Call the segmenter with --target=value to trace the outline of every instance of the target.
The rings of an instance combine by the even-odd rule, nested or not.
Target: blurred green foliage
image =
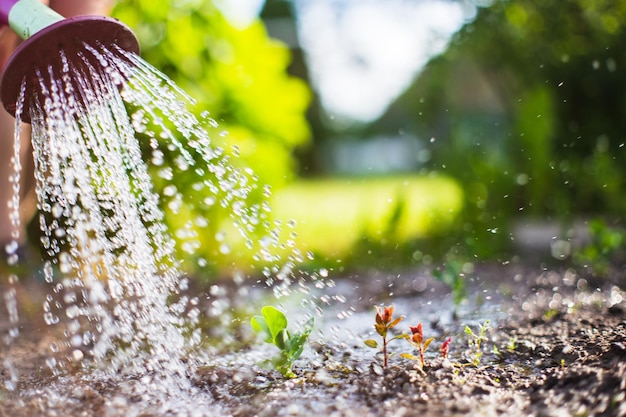
[[[225,153],[224,162],[230,166],[241,169],[252,168],[259,184],[280,188],[294,176],[296,164],[292,154],[295,148],[306,144],[311,139],[305,113],[310,100],[310,92],[303,81],[288,75],[287,70],[290,60],[290,53],[287,47],[269,37],[262,22],[258,19],[245,28],[237,28],[230,24],[210,1],[119,0],[112,15],[129,26],[137,34],[142,50],[141,55],[149,63],[164,73],[198,103],[193,110],[198,118],[205,122],[213,145]],[[222,222],[233,215],[233,209],[214,203],[216,195],[206,188],[201,191],[193,189],[196,179],[192,172],[175,171],[177,192],[192,202],[174,210],[165,209],[166,221],[172,230],[180,230],[191,220],[199,218],[208,221],[209,225],[200,232],[200,248],[193,259],[184,259],[186,268],[211,270],[223,272],[229,260],[223,256],[224,232]],[[261,186],[257,187],[247,183],[244,187],[251,189],[249,204],[260,203],[267,198]],[[159,179],[161,168],[152,167],[156,193],[162,194],[167,183]],[[201,266],[194,262],[202,258]],[[147,154],[150,147],[145,144]],[[224,196],[217,194],[217,200]],[[205,117],[207,111],[211,118]]]
[[[293,147],[305,144],[310,138],[305,113],[311,96],[306,83],[287,74],[290,57],[289,49],[283,44],[268,37],[263,23],[258,19],[244,29],[234,28],[210,1],[120,0],[113,14],[132,28],[138,37],[141,45],[143,58],[168,76],[180,87],[198,102],[198,111],[209,111],[213,119],[219,122],[218,132],[229,131],[226,141],[218,134],[213,135],[214,141],[239,146],[242,162],[252,167],[264,181],[271,184],[282,183],[292,177],[294,165],[291,155]]]
[[[621,196],[626,175],[626,158],[623,134],[626,130],[626,80],[619,71],[626,66],[626,2],[609,0],[497,0],[485,7],[455,35],[446,52],[431,61],[409,89],[374,126],[367,129],[368,134],[397,133],[399,129],[423,138],[433,138],[427,147],[432,157],[423,171],[439,172],[462,182],[463,212],[449,237],[441,236],[437,243],[440,253],[453,252],[462,260],[505,254],[512,239],[509,228],[517,215],[539,216],[561,222],[600,213],[620,219],[626,208],[626,200]],[[198,101],[197,116],[207,109],[216,123],[206,123],[213,141],[227,153],[241,155],[227,162],[239,168],[252,167],[261,184],[269,184],[277,190],[273,200],[281,220],[301,217],[298,237],[331,256],[339,245],[345,260],[361,252],[360,243],[373,247],[377,257],[398,249],[394,239],[405,242],[423,237],[402,235],[410,202],[404,194],[376,220],[374,234],[358,216],[348,216],[357,200],[350,199],[324,214],[313,202],[321,193],[300,196],[297,185],[278,192],[296,176],[295,149],[307,144],[310,134],[305,115],[311,96],[304,82],[287,75],[290,56],[287,47],[269,38],[262,23],[258,20],[242,30],[230,25],[211,2],[196,0],[175,1],[119,0],[114,15],[135,30],[142,46],[142,56]],[[219,250],[223,237],[219,227],[229,211],[201,205],[205,198],[192,190],[193,181],[180,174],[178,189],[197,201],[176,213],[166,213],[168,222],[176,227],[197,216],[207,217],[213,226],[202,237],[202,255],[216,270],[245,258],[243,241],[233,245],[242,248],[224,256]],[[329,227],[338,237],[330,239],[314,219],[342,225]],[[261,188],[252,191],[252,199],[258,202],[267,199]],[[426,248],[412,246],[407,249],[422,260]],[[287,197],[298,202],[280,205]],[[157,193],[164,187],[156,180]]]
[[[348,267],[361,267],[372,265],[389,268],[413,262],[414,242],[449,232],[463,208],[463,191],[454,180],[441,176],[398,175],[378,178],[342,178],[315,180],[300,180],[276,192],[271,198],[274,215],[285,223],[290,219],[296,220],[293,230],[297,236],[292,243],[303,253],[312,252],[316,262],[321,262],[324,266],[333,265],[339,260]],[[288,243],[290,236],[284,235],[283,240]]]
[[[462,181],[467,199],[460,238],[465,243],[470,255],[487,256],[505,252],[512,240],[509,232],[513,217],[533,216],[565,223],[579,217],[594,217],[599,214],[622,220],[626,202],[623,196],[626,174],[626,154],[624,134],[626,130],[626,80],[622,73],[626,63],[626,2],[609,0],[496,0],[488,7],[478,9],[477,15],[454,36],[446,52],[431,61],[409,89],[377,124],[378,129],[403,129],[425,138],[436,138],[430,148],[432,155],[430,169],[441,171]]]
[[[612,266],[622,264],[626,257],[626,231],[622,228],[616,228],[607,224],[602,219],[595,219],[589,223],[590,241],[574,254],[574,264],[583,268],[594,276],[599,277],[606,277],[611,271]]]

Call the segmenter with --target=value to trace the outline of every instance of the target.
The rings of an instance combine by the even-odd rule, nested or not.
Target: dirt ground
[[[158,388],[159,377],[150,380],[151,388],[141,391],[137,388],[147,376],[100,377],[78,368],[54,376],[46,366],[51,334],[43,323],[34,318],[24,325],[20,337],[2,350],[5,380],[13,366],[20,376],[17,391],[2,390],[0,398],[0,416],[229,416],[448,416],[463,415],[500,416],[626,416],[626,294],[622,291],[624,280],[619,273],[601,281],[579,275],[569,269],[559,270],[534,269],[508,265],[490,265],[479,268],[471,282],[470,301],[458,321],[450,319],[448,291],[423,271],[388,274],[377,272],[363,273],[337,280],[335,285],[324,290],[330,299],[340,293],[349,294],[348,301],[329,305],[330,319],[320,322],[321,332],[314,337],[295,367],[297,378],[286,380],[277,372],[257,366],[258,359],[271,351],[271,347],[251,343],[243,321],[239,330],[243,341],[237,352],[212,352],[221,359],[206,363],[190,360],[185,379],[190,386],[182,389],[180,399],[170,392],[162,396],[144,394]],[[415,308],[407,320],[423,319],[426,337],[435,337],[423,370],[396,354],[406,349],[396,340],[388,369],[383,368],[380,356],[361,342],[366,338],[377,337],[371,330],[374,320],[373,305],[394,304],[397,310]],[[491,327],[482,346],[483,355],[477,364],[469,363],[474,351],[463,332],[466,324],[473,328],[490,319]],[[452,335],[449,359],[444,361],[438,353],[441,341]],[[335,319],[347,310],[352,312],[352,321]],[[6,334],[7,323],[3,322],[2,329]]]

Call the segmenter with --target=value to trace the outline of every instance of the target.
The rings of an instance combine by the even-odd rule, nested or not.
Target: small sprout
[[[515,351],[516,347],[516,343],[514,338],[512,337],[511,337],[508,342],[506,346],[506,348],[509,353],[513,353]]]
[[[403,334],[395,336],[388,340],[387,335],[388,331],[399,324],[403,320],[405,316],[401,316],[394,319],[393,316],[393,306],[382,307],[376,306],[377,313],[375,319],[376,322],[374,327],[377,333],[382,337],[383,343],[381,350],[383,354],[383,364],[385,368],[388,366],[388,355],[387,346],[390,341],[401,338],[406,338],[408,335]],[[379,347],[377,342],[371,338],[363,342],[370,348],[378,349]]]
[[[544,312],[544,318],[546,321],[550,321],[551,320],[557,316],[559,312],[557,309],[549,309]]]
[[[258,334],[262,334],[266,343],[273,344],[280,349],[280,354],[268,361],[268,362],[285,377],[290,378],[296,377],[292,370],[293,362],[300,357],[313,327],[313,317],[305,323],[303,332],[291,335],[287,329],[288,322],[285,314],[276,308],[271,306],[264,306],[261,311],[261,315],[254,316],[251,320],[251,325],[254,331]]]
[[[452,292],[454,307],[452,314],[453,320],[458,320],[459,314],[459,307],[467,297],[467,290],[465,282],[466,274],[471,272],[475,266],[470,262],[463,262],[454,256],[450,254],[443,266],[432,271],[433,277],[448,286]]]
[[[432,338],[424,339],[423,332],[422,323],[420,323],[416,326],[410,326],[410,330],[412,334],[410,337],[407,337],[407,341],[419,351],[419,357],[413,356],[415,355],[405,353],[400,356],[417,361],[418,361],[422,369],[425,367],[425,359],[424,355],[429,346],[434,339]]]
[[[448,359],[449,349],[450,344],[452,339],[452,337],[449,337],[442,343],[441,348],[441,355],[443,359]]]
[[[491,321],[487,320],[484,325],[479,325],[479,329],[478,334],[474,333],[470,327],[466,325],[465,328],[465,332],[468,336],[468,345],[472,354],[472,358],[471,363],[475,366],[479,366],[480,362],[483,352],[481,346],[482,343],[488,340],[486,335],[488,330],[490,329],[490,322]]]
[[[498,345],[493,345],[492,349],[492,353],[497,356],[501,358],[503,357],[502,353],[497,346]]]

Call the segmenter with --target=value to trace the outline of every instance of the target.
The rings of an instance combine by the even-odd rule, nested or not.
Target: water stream
[[[198,120],[189,109],[194,101],[158,71],[134,54],[87,45],[77,58],[60,54],[61,74],[38,68],[40,87],[37,93],[29,96],[23,87],[16,114],[17,121],[27,111],[31,118],[41,241],[45,254],[43,278],[50,289],[43,307],[44,321],[62,336],[50,343],[49,368],[60,378],[77,363],[93,377],[127,383],[129,393],[166,409],[174,407],[180,415],[192,415],[200,402],[210,404],[210,398],[194,389],[189,379],[195,365],[193,353],[202,338],[196,326],[199,315],[197,300],[184,294],[188,284],[177,259],[175,235],[182,250],[191,254],[199,245],[198,232],[209,219],[197,219],[175,231],[165,228],[163,207],[175,213],[187,204],[219,205],[228,215],[231,228],[236,229],[248,246],[270,265],[263,273],[278,293],[289,292],[290,273],[301,254],[293,253],[284,260],[271,252],[281,231],[267,221],[267,206],[249,203],[247,195],[259,185],[250,169],[236,169],[222,150],[213,144],[202,125],[212,120]],[[16,298],[17,276],[10,276],[14,286],[5,293],[5,302],[12,326],[6,343],[19,336]],[[16,155],[12,180],[14,187],[12,226],[17,243],[19,225],[19,188],[21,169]],[[178,171],[193,175],[195,195],[183,195],[176,185]],[[20,376],[8,359],[5,388],[15,390]],[[149,167],[156,168],[159,179],[167,183],[163,197],[155,194]],[[52,388],[45,389],[49,404],[66,400]],[[7,248],[11,264],[19,262],[16,242]],[[20,129],[16,129],[15,154],[19,156]],[[142,159],[142,148],[150,148],[149,164]],[[260,227],[267,231],[260,243],[255,240]],[[208,192],[214,197],[196,200]],[[145,144],[138,141],[137,136],[148,138]]]

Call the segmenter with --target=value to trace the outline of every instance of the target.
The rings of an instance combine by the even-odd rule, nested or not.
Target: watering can
[[[78,56],[77,52],[85,50],[85,44],[96,47],[101,45],[107,49],[116,46],[125,51],[139,53],[139,44],[134,34],[127,26],[112,18],[101,16],[81,16],[65,18],[37,0],[0,0],[0,25],[9,25],[24,41],[18,47],[8,60],[0,79],[0,100],[8,112],[15,116],[17,100],[21,92],[23,79],[26,84],[26,95],[31,96],[41,88],[37,69],[44,71],[48,68],[61,72],[63,63],[60,54],[61,50],[65,51],[67,56],[78,69],[86,64]],[[20,118],[29,123],[30,117],[26,112]],[[91,63],[98,65],[97,59]]]

